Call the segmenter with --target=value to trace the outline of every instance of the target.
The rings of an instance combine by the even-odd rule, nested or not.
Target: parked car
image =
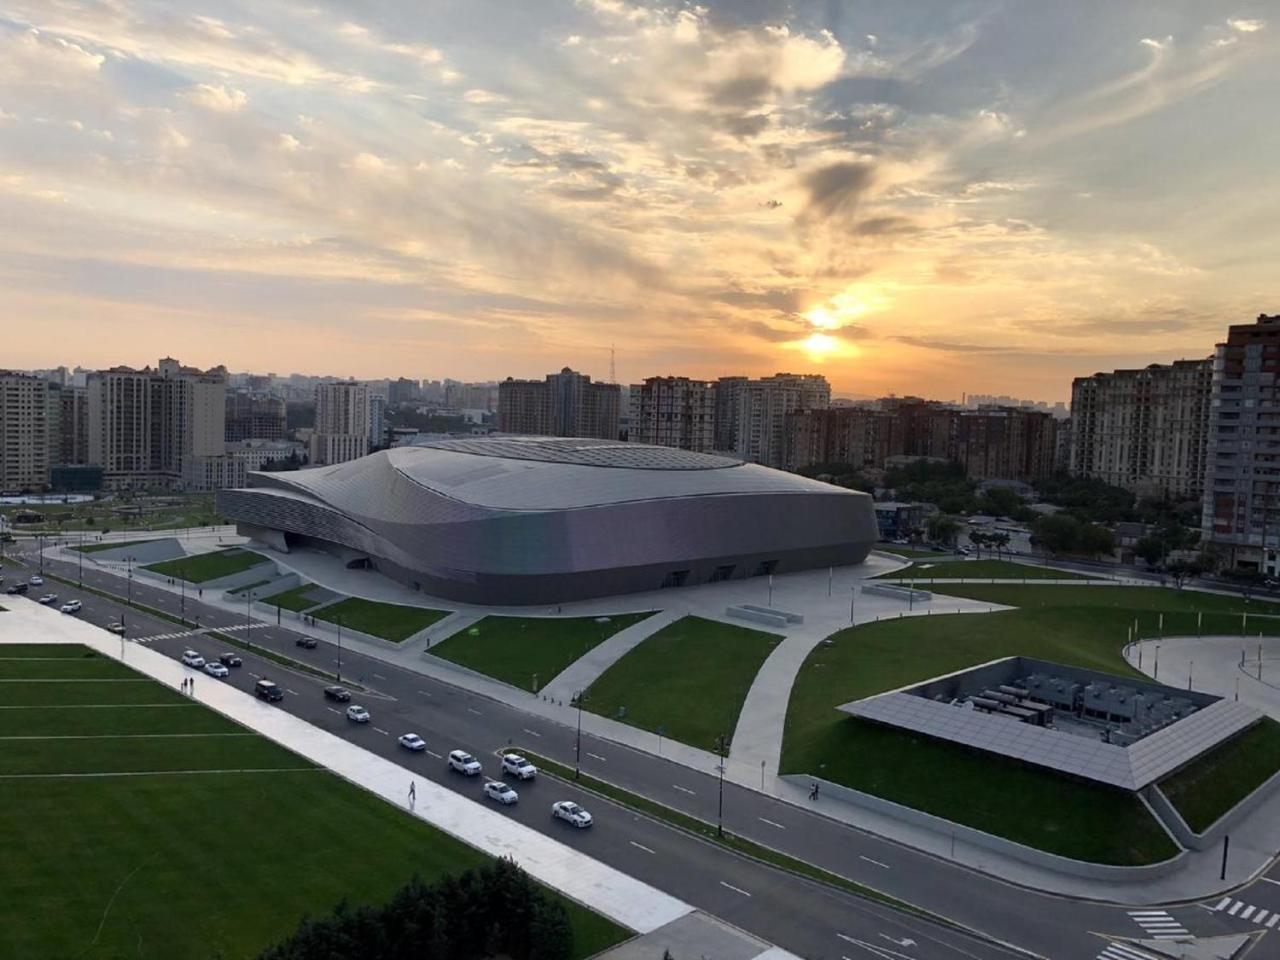
[[[29,588],[26,583],[17,583],[10,586],[6,589],[6,593],[11,595],[18,594],[26,594]]]
[[[348,720],[359,723],[368,723],[371,718],[369,712],[363,706],[352,704],[346,709],[346,716]]]
[[[315,649],[319,643],[315,638],[308,636],[301,636],[294,641],[296,646],[307,649]]]
[[[557,802],[551,806],[553,818],[565,820],[580,829],[590,827],[593,822],[592,815],[575,802],[566,800]]]
[[[212,660],[205,663],[204,670],[205,673],[215,678],[224,679],[230,675],[230,671],[225,665],[216,660]]]
[[[65,614],[72,614],[80,611],[82,607],[81,601],[72,599],[60,607],[61,612]]]
[[[507,754],[502,757],[502,770],[521,780],[530,780],[535,778],[537,774],[537,768],[522,756],[515,754]]]
[[[116,621],[112,621],[107,624],[106,629],[116,635],[123,635],[125,632],[125,626],[122,622]]]
[[[283,691],[274,681],[264,678],[257,681],[254,689],[256,698],[272,702],[281,701],[285,695]]]
[[[42,605],[48,605],[56,603],[58,596],[57,594],[50,593],[42,595],[38,598],[37,602]]]
[[[481,764],[468,753],[462,750],[452,750],[448,757],[448,764],[451,769],[469,776],[478,775],[482,769]]]
[[[333,685],[324,688],[323,692],[325,699],[337,702],[350,702],[352,693],[342,686]]]
[[[202,655],[193,650],[185,650],[181,656],[181,662],[188,667],[199,669],[205,667],[205,661]]]
[[[412,752],[420,752],[425,751],[426,745],[422,738],[415,733],[407,733],[400,736],[398,739],[400,746]]]
[[[242,666],[243,662],[240,656],[233,653],[224,653],[217,658],[224,665],[230,668],[237,668]]]
[[[32,575],[29,580],[29,584],[32,586],[42,586],[44,583],[42,576],[36,575]]]
[[[489,781],[484,784],[483,792],[487,797],[505,805],[515,804],[518,800],[518,793],[505,783],[498,781]]]

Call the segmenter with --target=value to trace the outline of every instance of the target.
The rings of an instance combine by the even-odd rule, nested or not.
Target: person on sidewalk
[[[820,786],[818,782],[814,781],[812,784],[811,790],[809,794],[809,800],[814,801],[818,800]]]
[[[409,804],[411,811],[414,809],[416,798],[416,791],[415,782],[411,780],[408,795]]]

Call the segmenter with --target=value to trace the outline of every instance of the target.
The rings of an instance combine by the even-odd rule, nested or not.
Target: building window
[[[730,564],[716,567],[711,576],[709,582],[715,583],[730,580],[737,565]]]
[[[682,570],[672,571],[665,576],[661,585],[662,589],[684,586],[690,571],[686,569]]]
[[[775,558],[770,560],[762,561],[757,565],[754,576],[765,576],[773,574],[778,562]]]

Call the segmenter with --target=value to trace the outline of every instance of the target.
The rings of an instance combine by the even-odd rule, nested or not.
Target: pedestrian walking
[[[416,802],[416,793],[415,782],[411,780],[408,792],[409,805],[411,810],[413,810]]]
[[[809,801],[816,801],[819,797],[820,784],[815,780],[812,784],[811,790],[809,794]]]
[[[194,696],[194,676],[188,681],[188,689],[189,695]]]

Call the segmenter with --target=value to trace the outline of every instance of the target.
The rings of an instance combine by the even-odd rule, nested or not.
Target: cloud
[[[1226,22],[1230,28],[1240,33],[1254,33],[1263,29],[1265,25],[1265,21],[1258,19],[1230,19]]]
[[[806,213],[824,219],[839,214],[848,214],[856,211],[859,201],[872,186],[875,176],[875,167],[871,163],[859,161],[842,161],[819,167],[803,176],[803,186],[807,194]]]
[[[244,91],[223,86],[202,83],[190,88],[182,93],[182,97],[189,102],[209,110],[222,113],[234,113],[243,109],[248,102],[248,96]]]

